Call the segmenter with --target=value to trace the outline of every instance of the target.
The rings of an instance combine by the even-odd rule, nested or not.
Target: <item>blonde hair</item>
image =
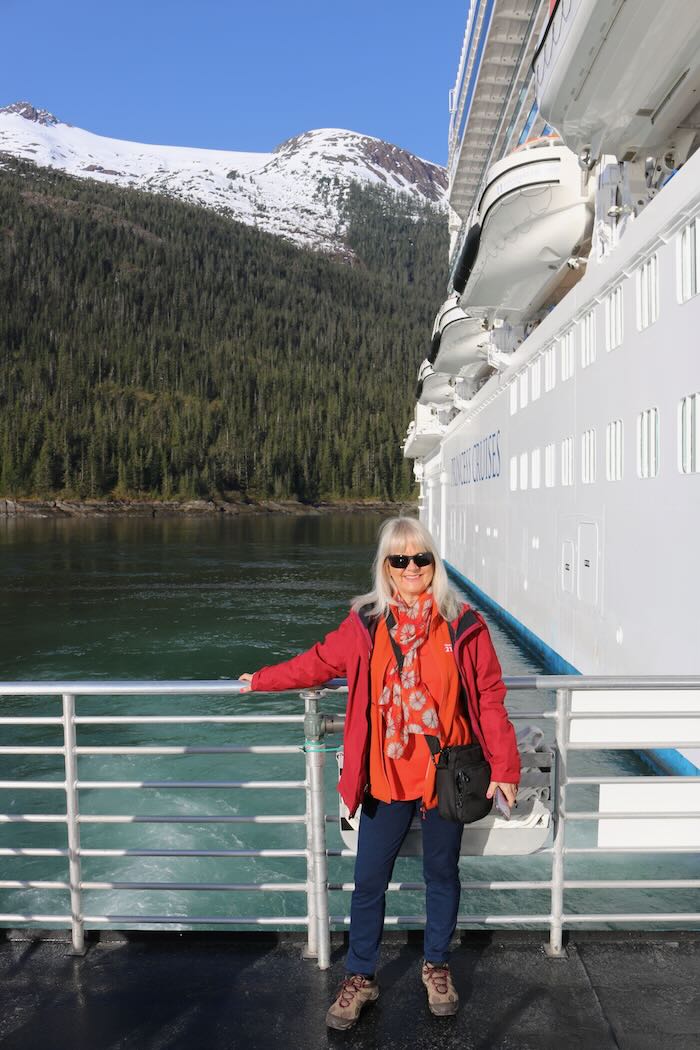
[[[395,603],[394,594],[386,564],[388,554],[402,553],[409,544],[413,543],[417,550],[432,553],[434,560],[434,573],[431,587],[437,609],[444,619],[449,622],[457,617],[463,604],[450,586],[445,567],[430,532],[419,520],[408,517],[397,517],[384,522],[379,531],[377,551],[373,563],[373,576],[374,586],[371,591],[354,599],[352,603],[352,609],[359,612],[363,607],[370,606],[365,610],[370,616],[384,617],[391,605]]]

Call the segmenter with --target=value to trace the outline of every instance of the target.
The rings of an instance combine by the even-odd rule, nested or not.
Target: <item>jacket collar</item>
[[[452,637],[454,646],[456,641],[460,641],[478,630],[483,626],[483,622],[479,614],[465,604],[458,617],[449,624],[450,633]],[[373,642],[377,626],[377,617],[371,614],[371,605],[367,604],[358,609],[355,614],[361,626]]]
[[[361,625],[369,638],[370,642],[373,643],[377,625],[377,617],[370,614],[371,606],[369,603],[356,610],[355,614]]]
[[[483,623],[480,616],[472,609],[469,606],[465,605],[458,617],[449,624],[450,631],[453,641],[453,647],[457,641],[461,641],[482,627]]]

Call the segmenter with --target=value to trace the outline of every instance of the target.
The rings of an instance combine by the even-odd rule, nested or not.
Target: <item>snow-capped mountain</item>
[[[443,209],[447,181],[444,169],[382,140],[339,129],[312,130],[287,141],[269,153],[252,153],[142,144],[103,137],[65,123],[45,110],[38,110],[24,101],[0,109],[0,152],[44,166],[54,167],[71,175],[161,193],[222,212],[238,220],[307,247],[333,252],[344,250],[339,205],[343,192],[351,181],[382,185]]]

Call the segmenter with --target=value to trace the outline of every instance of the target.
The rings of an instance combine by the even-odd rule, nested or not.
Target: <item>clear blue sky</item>
[[[0,69],[0,106],[22,99],[50,110],[63,120],[101,134],[139,141],[263,152],[301,131],[319,127],[342,127],[384,138],[436,162],[445,163],[448,115],[447,95],[454,84],[469,0],[344,0],[190,0],[61,0],[0,0],[0,30],[4,39]]]

